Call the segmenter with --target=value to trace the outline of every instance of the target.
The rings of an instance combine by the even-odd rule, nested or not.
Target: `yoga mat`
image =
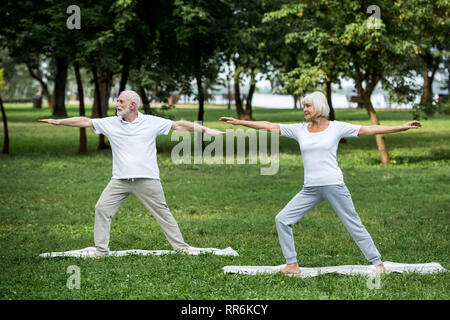
[[[342,265],[340,266],[314,267],[300,267],[300,274],[289,274],[289,276],[304,277],[314,277],[322,274],[333,273],[352,275],[375,275],[375,266],[371,265],[366,266],[362,265]],[[384,263],[386,274],[394,272],[398,273],[411,272],[415,272],[424,274],[448,271],[437,262],[418,264],[410,264],[398,263],[386,261]],[[281,269],[286,265],[272,266],[226,266],[222,268],[225,273],[233,273],[250,275],[265,274],[271,274],[281,272]]]
[[[87,247],[87,248],[62,252],[53,252],[43,253],[38,256],[45,258],[64,257],[78,257],[85,258],[91,256],[95,251],[95,247]],[[190,248],[182,252],[191,255],[197,255],[207,253],[211,253],[215,255],[228,256],[238,256],[238,254],[235,250],[230,247],[224,249],[208,248],[202,248],[190,247]],[[161,255],[179,253],[179,252],[172,250],[144,250],[130,249],[132,250],[110,251],[107,256],[124,256],[132,254],[143,255]]]

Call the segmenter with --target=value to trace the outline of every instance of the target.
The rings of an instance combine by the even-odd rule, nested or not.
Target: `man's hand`
[[[213,136],[218,136],[226,134],[226,132],[220,131],[215,129],[207,128],[205,129],[205,133],[206,133]]]
[[[183,120],[178,120],[180,121],[174,121],[172,125],[172,129],[175,130],[182,130],[200,132],[204,132],[210,135],[217,136],[226,134],[226,132],[209,128],[195,123]]]
[[[60,124],[60,120],[56,119],[40,119],[37,121],[41,122],[50,123],[48,124],[58,125]]]

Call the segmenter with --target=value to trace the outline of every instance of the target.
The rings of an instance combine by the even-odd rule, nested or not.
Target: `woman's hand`
[[[405,130],[413,129],[417,129],[421,127],[422,125],[419,121],[415,120],[408,122],[405,124],[403,126]]]
[[[394,126],[375,125],[367,126],[361,126],[359,131],[358,136],[370,136],[378,134],[386,134],[399,132],[404,131],[406,131],[410,129],[417,129],[421,127],[422,125],[419,121],[415,120],[413,120],[402,125]]]
[[[230,117],[222,117],[218,120],[234,125],[240,125],[248,127],[254,129],[261,129],[270,131],[272,133],[281,134],[280,127],[280,126],[281,125],[272,123],[265,121],[256,121],[240,120]]]
[[[230,117],[223,117],[219,118],[219,120],[233,125],[238,125],[240,124],[240,120]]]

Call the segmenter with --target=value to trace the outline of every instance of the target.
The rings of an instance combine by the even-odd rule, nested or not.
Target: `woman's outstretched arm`
[[[233,125],[240,125],[255,129],[264,129],[277,134],[281,134],[280,127],[280,125],[265,121],[253,121],[241,120],[235,119],[231,117],[221,117],[219,120],[229,123]]]
[[[422,125],[419,121],[413,120],[415,121],[411,121],[399,126],[393,126],[377,125],[365,126],[361,126],[358,136],[369,136],[379,134],[385,134],[392,133],[409,130],[410,129],[417,129],[421,127]]]

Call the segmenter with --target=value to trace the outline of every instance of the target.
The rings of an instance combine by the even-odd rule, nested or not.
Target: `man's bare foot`
[[[385,267],[383,263],[382,263],[376,266],[376,274],[385,274],[386,272],[386,271]]]
[[[286,266],[281,269],[282,272],[286,274],[298,274],[300,273],[300,269],[297,262],[295,263],[290,264],[286,264]]]

